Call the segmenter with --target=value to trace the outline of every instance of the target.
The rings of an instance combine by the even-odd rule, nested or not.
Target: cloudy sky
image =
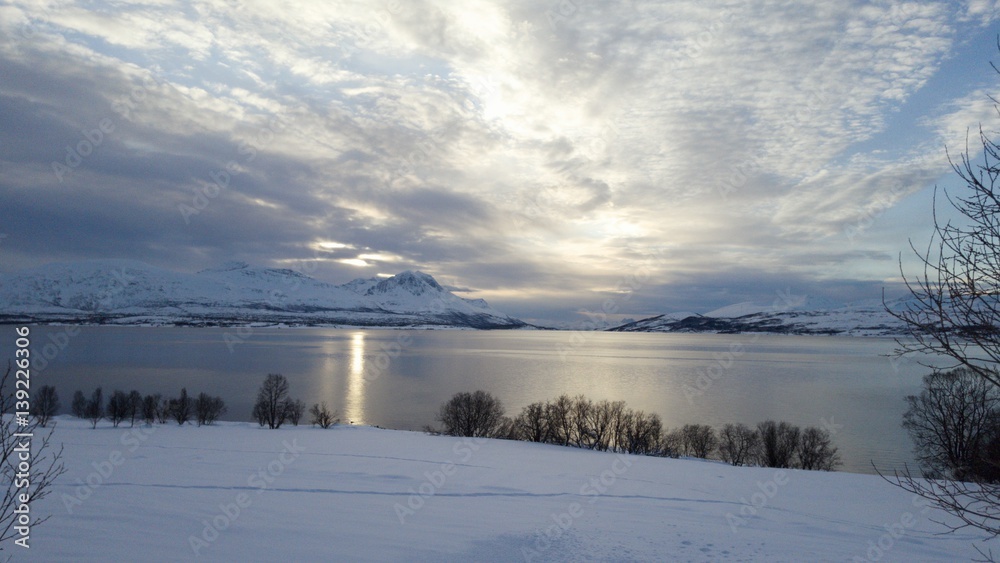
[[[997,61],[1000,3],[986,0],[955,2],[554,0],[492,1],[284,2],[272,0],[148,1],[18,0],[0,3],[0,272],[56,261],[125,257],[189,273],[231,260],[295,269],[332,283],[417,268],[523,319],[571,323],[610,300],[622,315],[635,317],[679,310],[701,312],[740,301],[772,302],[778,291],[840,301],[880,297],[883,286],[896,291],[899,255],[909,239],[927,241],[933,185],[954,186],[944,151],[964,149],[967,131],[1000,123],[989,97],[1000,92],[990,61]]]

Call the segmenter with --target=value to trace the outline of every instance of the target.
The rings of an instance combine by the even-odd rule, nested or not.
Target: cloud
[[[202,1],[183,8],[153,1],[117,7],[68,0],[44,6],[19,0],[0,7],[0,167],[0,205],[9,224],[0,269],[58,259],[123,256],[191,272],[229,258],[267,264],[310,264],[310,274],[336,281],[395,268],[425,270],[521,309],[595,298],[648,256],[669,247],[669,255],[656,263],[645,308],[695,302],[709,310],[737,296],[758,295],[762,271],[814,289],[861,294],[893,274],[888,243],[857,236],[948,171],[940,147],[962,142],[966,126],[995,119],[987,95],[996,89],[976,78],[964,91],[929,88],[967,42],[992,37],[996,3],[866,2],[831,4],[660,2],[397,2],[376,6],[360,1],[279,4],[248,0]],[[901,114],[914,115],[906,144],[893,137]],[[113,125],[98,145],[87,137],[103,123]],[[345,248],[317,248],[319,241],[337,241]],[[71,168],[60,176],[52,163]]]

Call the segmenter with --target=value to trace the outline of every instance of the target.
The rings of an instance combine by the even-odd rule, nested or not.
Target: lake
[[[227,420],[249,420],[257,388],[268,373],[282,373],[289,379],[292,396],[309,404],[324,401],[346,422],[416,430],[433,423],[438,407],[456,392],[484,389],[499,397],[511,417],[531,402],[580,393],[592,399],[625,400],[629,407],[659,414],[668,428],[696,422],[720,427],[729,421],[753,424],[765,419],[785,420],[803,426],[813,425],[831,429],[844,461],[841,470],[872,473],[871,462],[889,470],[912,462],[911,441],[900,425],[907,395],[918,393],[926,369],[912,360],[894,361],[888,357],[896,345],[891,339],[807,336],[566,332],[544,331],[360,330],[305,328],[58,327],[32,327],[33,385],[54,384],[67,411],[73,392],[102,386],[107,396],[114,388],[175,396],[185,386],[191,395],[203,391],[223,397],[228,406]],[[13,358],[14,326],[0,326],[0,358]]]

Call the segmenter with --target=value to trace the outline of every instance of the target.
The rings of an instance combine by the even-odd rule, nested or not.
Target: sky
[[[929,241],[933,186],[959,190],[946,157],[974,144],[980,123],[990,136],[1000,121],[990,96],[1000,95],[1000,81],[989,62],[999,61],[1000,2],[973,0],[958,2],[839,2],[590,0],[321,2],[152,0],[132,2],[43,0],[0,2],[0,273],[56,262],[124,257],[188,273],[234,260],[295,270],[332,283],[413,269],[426,272],[465,297],[484,297],[496,308],[526,320],[563,326],[680,311],[700,313],[737,302],[771,303],[783,293],[842,303],[900,294],[899,255]]]

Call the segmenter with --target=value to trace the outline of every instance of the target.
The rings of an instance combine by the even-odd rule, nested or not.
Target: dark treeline
[[[529,404],[514,418],[506,417],[501,401],[483,390],[470,393],[458,393],[441,407],[437,419],[442,429],[426,428],[430,432],[456,436],[497,438],[553,444],[602,451],[670,457],[717,458],[733,465],[754,465],[766,467],[834,470],[840,463],[840,456],[828,430],[815,427],[801,428],[786,422],[764,421],[752,428],[744,424],[726,424],[718,433],[709,425],[691,424],[668,431],[657,414],[630,409],[623,401],[593,401],[581,395],[572,398],[565,394],[554,400]]]
[[[97,387],[88,398],[80,389],[75,392],[71,404],[71,412],[75,416],[89,420],[94,429],[102,419],[107,419],[116,427],[126,420],[131,427],[138,421],[148,424],[158,423],[163,424],[173,420],[180,425],[193,421],[199,426],[212,424],[228,411],[222,398],[202,392],[195,397],[189,396],[186,388],[182,388],[178,397],[165,398],[160,394],[142,394],[135,389],[127,393],[120,390],[113,391],[105,403],[103,388]]]
[[[750,465],[833,471],[840,463],[840,456],[828,430],[813,427],[801,428],[786,422],[764,421],[753,427],[742,424],[727,424],[717,431],[709,425],[691,424],[672,430],[665,429],[659,415],[629,408],[623,401],[593,401],[581,395],[574,397],[563,395],[554,400],[529,404],[514,418],[506,417],[501,401],[482,390],[471,393],[458,393],[441,407],[437,419],[442,425],[441,429],[426,428],[430,432],[456,436],[494,438],[545,443],[601,451],[669,457],[715,458],[737,466]],[[77,417],[89,420],[93,429],[105,418],[116,427],[126,420],[132,427],[137,420],[149,424],[173,421],[181,425],[194,421],[199,426],[212,424],[228,411],[222,398],[202,393],[192,398],[184,387],[177,397],[165,398],[158,394],[143,395],[134,389],[127,393],[116,389],[106,401],[102,388],[97,387],[88,398],[82,391],[75,391],[70,410]],[[290,397],[288,380],[282,374],[268,374],[258,391],[251,417],[262,427],[277,429],[287,422],[297,426],[307,411],[305,402]],[[60,408],[55,389],[47,386],[38,395],[31,412],[43,426]],[[325,403],[317,403],[308,409],[311,424],[327,428],[340,421]]]
[[[71,413],[76,417],[89,420],[94,429],[101,420],[107,419],[116,427],[126,420],[131,427],[138,421],[149,424],[173,421],[181,425],[194,421],[199,426],[212,424],[228,411],[223,398],[202,392],[195,397],[190,397],[185,387],[177,397],[165,398],[158,394],[143,395],[135,389],[127,393],[117,389],[105,400],[103,389],[99,386],[88,397],[80,390],[75,391],[70,407]],[[288,397],[288,381],[282,374],[268,374],[258,393],[251,417],[261,425],[275,430],[288,421],[297,427],[306,412],[305,402]],[[41,426],[45,426],[61,407],[54,387],[44,386],[32,401],[31,414],[36,417]],[[312,424],[326,429],[340,421],[324,402],[313,405],[309,410]]]

